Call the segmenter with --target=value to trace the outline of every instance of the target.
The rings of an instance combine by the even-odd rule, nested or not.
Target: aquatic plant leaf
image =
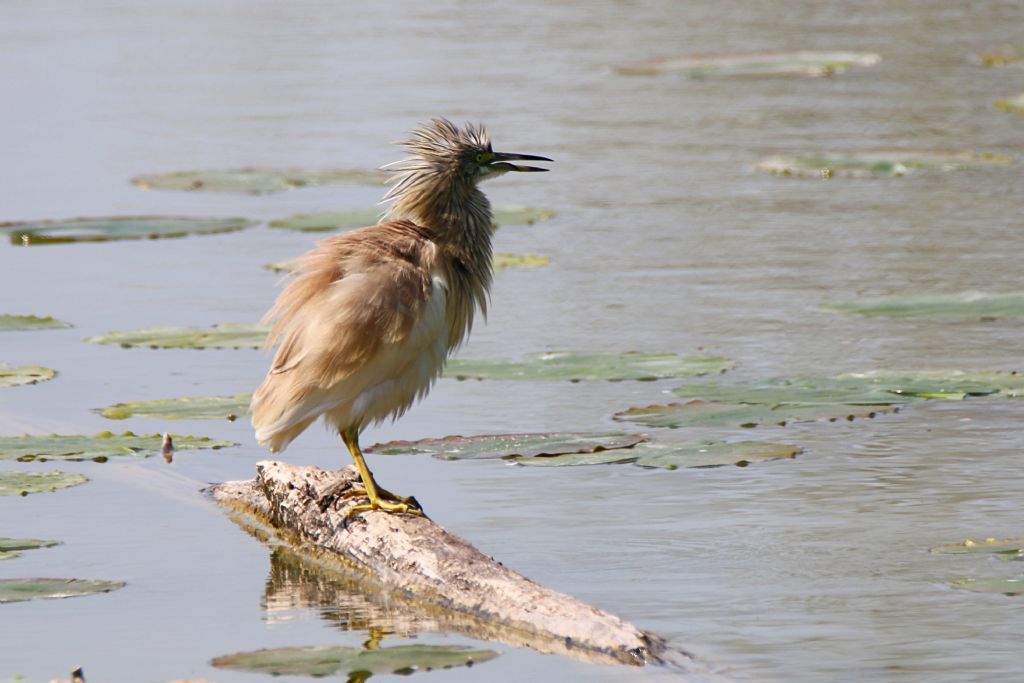
[[[540,455],[528,457],[516,456],[513,461],[519,464],[529,466],[552,467],[564,467],[635,463],[638,458],[637,448],[618,448],[610,450],[605,450],[588,453],[577,453],[546,455]]]
[[[142,417],[175,420],[188,419],[227,419],[232,421],[239,416],[248,414],[252,394],[237,394],[230,396],[181,397],[180,398],[118,403],[99,410],[103,417],[118,420],[130,417]]]
[[[903,150],[877,150],[871,151],[825,153],[787,157],[780,156],[763,159],[755,164],[755,169],[777,175],[797,177],[831,178],[835,177],[858,178],[875,178],[898,177],[921,171],[951,171],[1010,164],[1011,160],[1008,156],[992,154],[978,154],[967,152],[946,152]]]
[[[117,331],[87,338],[87,342],[102,344],[115,344],[125,347],[143,347],[167,349],[178,348],[204,349],[215,348],[261,348],[266,338],[269,328],[263,325],[250,323],[224,323],[207,328],[185,327],[165,327],[149,328],[126,332]]]
[[[979,64],[989,67],[998,67],[1024,63],[1024,46],[1014,46],[1006,45],[990,49],[976,52],[975,56]]]
[[[267,264],[263,266],[266,269],[276,273],[284,273],[293,271],[297,266],[296,259],[288,259]]]
[[[69,328],[74,327],[69,323],[57,320],[50,316],[42,317],[31,315],[18,315],[4,314],[0,316],[0,331],[21,331],[36,330]]]
[[[627,75],[650,75],[671,72],[680,72],[696,78],[719,77],[762,77],[785,76],[823,77],[842,73],[853,67],[871,67],[881,62],[881,56],[875,53],[842,51],[805,51],[725,54],[715,55],[692,55],[655,59],[616,67],[619,73]]]
[[[493,258],[493,266],[495,270],[502,270],[510,268],[534,268],[546,266],[550,263],[549,257],[530,254],[494,253]]]
[[[572,381],[609,380],[650,380],[721,373],[734,367],[734,363],[724,357],[691,355],[685,356],[670,353],[610,352],[545,352],[525,355],[521,361],[499,361],[456,359],[449,362],[444,375],[461,379],[536,380],[568,380]]]
[[[475,665],[498,657],[498,652],[487,650],[473,650],[461,646],[401,645],[368,650],[336,646],[286,647],[245,652],[219,657],[210,662],[216,668],[282,675],[326,676],[338,674],[397,674],[406,675],[419,671]]]
[[[117,590],[125,586],[125,582],[94,580],[55,578],[17,578],[15,579],[0,579],[0,604],[40,599],[52,599],[73,597]]]
[[[0,460],[16,460],[22,462],[57,460],[68,460],[72,461],[95,460],[103,461],[111,457],[125,456],[130,457],[148,457],[162,452],[163,436],[159,434],[137,435],[131,432],[116,434],[109,432],[101,432],[93,436],[79,435],[48,435],[0,436]],[[171,435],[174,450],[215,449],[240,445],[234,442],[213,440],[207,437],[202,437]]]
[[[382,184],[388,176],[384,173],[353,170],[285,168],[259,168],[252,167],[230,170],[200,170],[137,176],[130,181],[143,189],[186,191],[263,193],[281,192],[309,186],[342,186]]]
[[[564,454],[595,453],[615,449],[626,449],[644,441],[646,437],[640,434],[628,434],[620,432],[605,433],[549,433],[482,435],[468,437],[455,435],[434,439],[425,439],[414,441],[393,441],[368,447],[367,452],[390,455],[428,453],[445,460],[514,458]]]
[[[502,206],[493,209],[493,219],[494,227],[498,227],[512,225],[529,225],[550,219],[555,215],[554,211],[544,208],[517,206]]]
[[[978,540],[968,538],[961,543],[936,546],[930,549],[931,553],[950,554],[1017,554],[1024,551],[1024,537],[1020,538],[1006,539],[989,538]]]
[[[89,480],[82,475],[75,473],[67,473],[58,471],[48,472],[0,471],[0,496],[22,496],[34,493],[47,492],[53,492],[59,489],[71,487],[85,483]]]
[[[0,537],[0,560],[17,558],[20,551],[56,546],[60,544],[60,541],[51,540],[29,539],[20,539]]]
[[[856,418],[873,418],[878,414],[896,412],[899,407],[892,405],[807,404],[789,405],[780,405],[693,400],[685,403],[674,403],[632,408],[614,414],[614,420],[634,422],[652,427],[676,428],[685,426],[732,425],[749,428],[765,425],[784,425],[795,422],[852,420]]]
[[[635,464],[643,467],[667,469],[717,467],[733,465],[743,467],[753,463],[782,459],[792,459],[803,451],[797,446],[756,441],[740,441],[688,444],[645,443],[638,446],[639,456]]]
[[[961,588],[976,592],[1003,594],[1009,596],[1015,596],[1024,594],[1024,576],[987,579],[961,579],[952,581],[951,584],[955,587]]]
[[[835,380],[839,382],[861,382],[866,389],[872,389],[909,398],[959,400],[972,397],[990,396],[1016,398],[1024,395],[1024,375],[1015,371],[975,371],[941,370],[907,371],[875,370],[866,372],[841,374]]]
[[[996,107],[1005,111],[1021,114],[1024,114],[1024,93],[1022,93],[1014,96],[998,100],[994,103]]]
[[[0,223],[0,232],[7,232],[13,245],[35,245],[80,242],[94,242],[184,237],[188,235],[213,234],[237,231],[250,226],[253,222],[243,218],[212,218],[157,216],[115,216],[111,217],[79,218],[55,221]]]
[[[38,366],[27,366],[11,367],[4,364],[0,363],[0,387],[9,387],[36,383],[53,379],[57,374],[55,370],[49,368]]]
[[[887,391],[888,386],[877,384],[868,379],[806,378],[799,377],[788,379],[777,379],[729,384],[713,383],[684,385],[672,390],[674,394],[687,398],[698,398],[708,401],[776,405],[844,404],[857,405],[884,405],[911,402],[915,397]]]
[[[377,224],[382,216],[383,212],[381,208],[374,208],[341,212],[322,212],[310,214],[298,214],[287,218],[275,220],[268,224],[273,228],[284,229],[307,232],[318,232],[348,230]]]
[[[989,319],[1024,317],[1024,292],[1012,292],[996,294],[972,291],[949,294],[923,295],[898,295],[875,297],[868,297],[823,305],[827,310],[871,316],[906,317],[966,318]]]

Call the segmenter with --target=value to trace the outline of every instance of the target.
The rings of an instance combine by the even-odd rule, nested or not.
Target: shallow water
[[[6,3],[0,10],[0,150],[0,221],[119,214],[241,215],[262,221],[302,212],[363,208],[379,200],[378,188],[320,188],[263,196],[142,192],[126,181],[139,173],[250,165],[372,168],[398,157],[390,142],[431,115],[486,121],[497,148],[555,157],[552,173],[497,180],[486,189],[494,203],[548,206],[559,214],[547,223],[499,230],[496,249],[549,255],[550,267],[498,273],[490,318],[471,337],[466,357],[507,357],[550,348],[710,352],[736,359],[735,379],[887,368],[1022,369],[1021,322],[867,318],[823,312],[819,304],[865,294],[1019,290],[1024,190],[1020,174],[1024,119],[993,109],[993,100],[1024,90],[1024,68],[984,69],[970,63],[972,50],[1018,42],[1024,11],[1018,3],[622,2],[571,4],[443,2],[353,9],[342,3],[182,2],[159,3]],[[1021,599],[951,589],[954,577],[1013,575],[1014,567],[990,558],[929,555],[928,547],[972,536],[1020,536],[1024,402],[924,403],[876,420],[757,430],[694,430],[694,436],[771,438],[802,445],[801,458],[748,467],[666,472],[627,467],[517,469],[497,463],[375,457],[370,464],[390,489],[416,494],[433,518],[518,570],[667,637],[733,679],[764,681],[1017,681],[1023,664]],[[160,461],[61,464],[94,480],[58,494],[0,499],[0,536],[56,538],[65,543],[2,564],[0,576],[56,575],[125,580],[129,587],[109,595],[0,607],[0,674],[48,680],[82,663],[91,681],[158,681],[190,676],[230,683],[253,677],[210,669],[210,658],[238,650],[321,643],[359,645],[367,632],[338,630],[330,604],[270,613],[263,606],[271,553],[196,493],[205,483],[249,477],[263,456],[244,422],[111,422],[89,411],[118,401],[248,391],[260,381],[268,360],[256,351],[154,351],[83,344],[81,338],[115,329],[255,320],[272,301],[276,279],[259,266],[302,252],[317,236],[260,227],[238,233],[171,240],[0,249],[0,312],[51,315],[75,323],[75,329],[3,334],[0,361],[54,366],[61,376],[41,385],[0,390],[0,432],[174,431],[242,441],[240,449],[179,454],[171,467]],[[665,400],[677,382],[576,384],[444,381],[400,422],[367,432],[363,441],[514,431],[608,429],[614,411]],[[1012,167],[882,180],[797,180],[755,173],[750,164],[772,154],[882,147],[1002,152],[1018,158]],[[623,77],[608,66],[662,55],[778,49],[856,49],[881,53],[883,64],[827,79],[694,80],[681,76]],[[669,680],[677,673],[593,666],[448,634],[420,633],[417,641],[496,647],[503,656],[479,667],[432,674],[438,680]],[[336,438],[314,427],[285,454],[289,461],[333,467],[344,461]]]

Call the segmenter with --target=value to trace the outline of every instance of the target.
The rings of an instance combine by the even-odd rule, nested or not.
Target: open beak
[[[542,156],[513,153],[493,153],[493,160],[489,165],[493,168],[505,171],[530,172],[544,172],[550,169],[544,168],[518,165],[506,162],[519,160],[532,161],[545,161],[550,162],[554,160]]]

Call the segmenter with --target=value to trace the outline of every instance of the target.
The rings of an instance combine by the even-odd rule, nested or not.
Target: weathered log
[[[348,520],[348,509],[366,499],[343,494],[360,481],[354,466],[331,472],[273,461],[258,462],[256,480],[223,483],[210,489],[215,500],[243,516],[243,524],[259,524],[302,555],[331,566],[430,612],[447,626],[478,637],[592,661],[633,665],[663,663],[667,653],[676,665],[690,657],[678,651],[670,652],[662,639],[568,595],[545,588],[484,555],[467,542],[424,517],[375,511],[360,513]],[[321,511],[323,495],[329,491],[338,491],[329,506]]]

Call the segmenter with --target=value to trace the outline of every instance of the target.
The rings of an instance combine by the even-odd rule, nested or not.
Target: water
[[[137,173],[251,165],[371,168],[398,157],[390,142],[431,115],[486,121],[498,148],[555,157],[552,173],[497,180],[486,188],[494,203],[546,206],[559,212],[550,222],[498,231],[496,249],[550,255],[549,268],[499,273],[489,320],[474,331],[465,356],[508,357],[544,349],[707,351],[736,359],[735,379],[890,368],[1020,369],[1022,323],[861,318],[823,312],[818,305],[863,294],[1020,290],[1021,166],[880,180],[805,181],[757,174],[750,165],[762,156],[809,151],[896,147],[1021,153],[1022,120],[992,108],[992,100],[1024,90],[1024,68],[982,69],[969,61],[972,50],[1017,42],[1024,11],[1018,3],[749,2],[417,3],[356,8],[343,3],[181,2],[158,3],[6,3],[0,11],[1,220],[121,214],[243,215],[262,221],[301,212],[363,208],[380,199],[376,188],[311,189],[261,197],[140,191],[126,182]],[[763,681],[1019,681],[1023,620],[1017,599],[951,589],[954,577],[1012,575],[1013,567],[988,558],[928,555],[927,547],[972,536],[1020,536],[1024,403],[928,403],[870,421],[758,430],[753,436],[799,443],[801,458],[746,468],[657,472],[626,466],[538,471],[495,463],[373,458],[375,472],[392,490],[415,494],[435,519],[528,576],[602,607],[697,652],[727,677]],[[190,676],[225,682],[251,678],[209,668],[210,658],[238,650],[320,643],[359,645],[367,632],[337,630],[336,606],[314,604],[281,614],[263,609],[270,553],[196,493],[204,483],[249,477],[263,454],[243,421],[176,423],[173,430],[241,441],[241,449],[180,454],[170,468],[160,461],[61,464],[94,480],[68,492],[0,500],[1,535],[62,539],[64,546],[31,552],[0,568],[1,576],[57,575],[126,580],[129,587],[106,596],[2,606],[0,673],[47,681],[81,663],[92,681],[157,681]],[[315,237],[257,227],[241,233],[176,240],[0,249],[0,312],[47,314],[76,323],[74,330],[4,334],[2,361],[56,367],[57,381],[0,392],[0,432],[90,433],[116,426],[147,433],[168,428],[157,420],[110,423],[89,410],[125,400],[248,391],[258,383],[268,361],[260,353],[127,350],[81,343],[87,335],[153,325],[197,325],[257,319],[271,302],[276,278],[259,267],[306,250]],[[364,442],[464,433],[610,428],[614,411],[664,400],[675,383],[509,383],[444,381],[402,421],[367,433]],[[618,76],[609,65],[662,55],[801,48],[875,50],[884,63],[830,79],[698,80]],[[675,680],[675,672],[597,667],[497,645],[503,656],[478,668],[445,672],[446,680]],[[343,461],[337,439],[314,427],[286,454],[290,461],[332,467]],[[459,635],[422,632],[418,642],[487,645]],[[736,436],[729,430],[702,430],[694,436]]]

